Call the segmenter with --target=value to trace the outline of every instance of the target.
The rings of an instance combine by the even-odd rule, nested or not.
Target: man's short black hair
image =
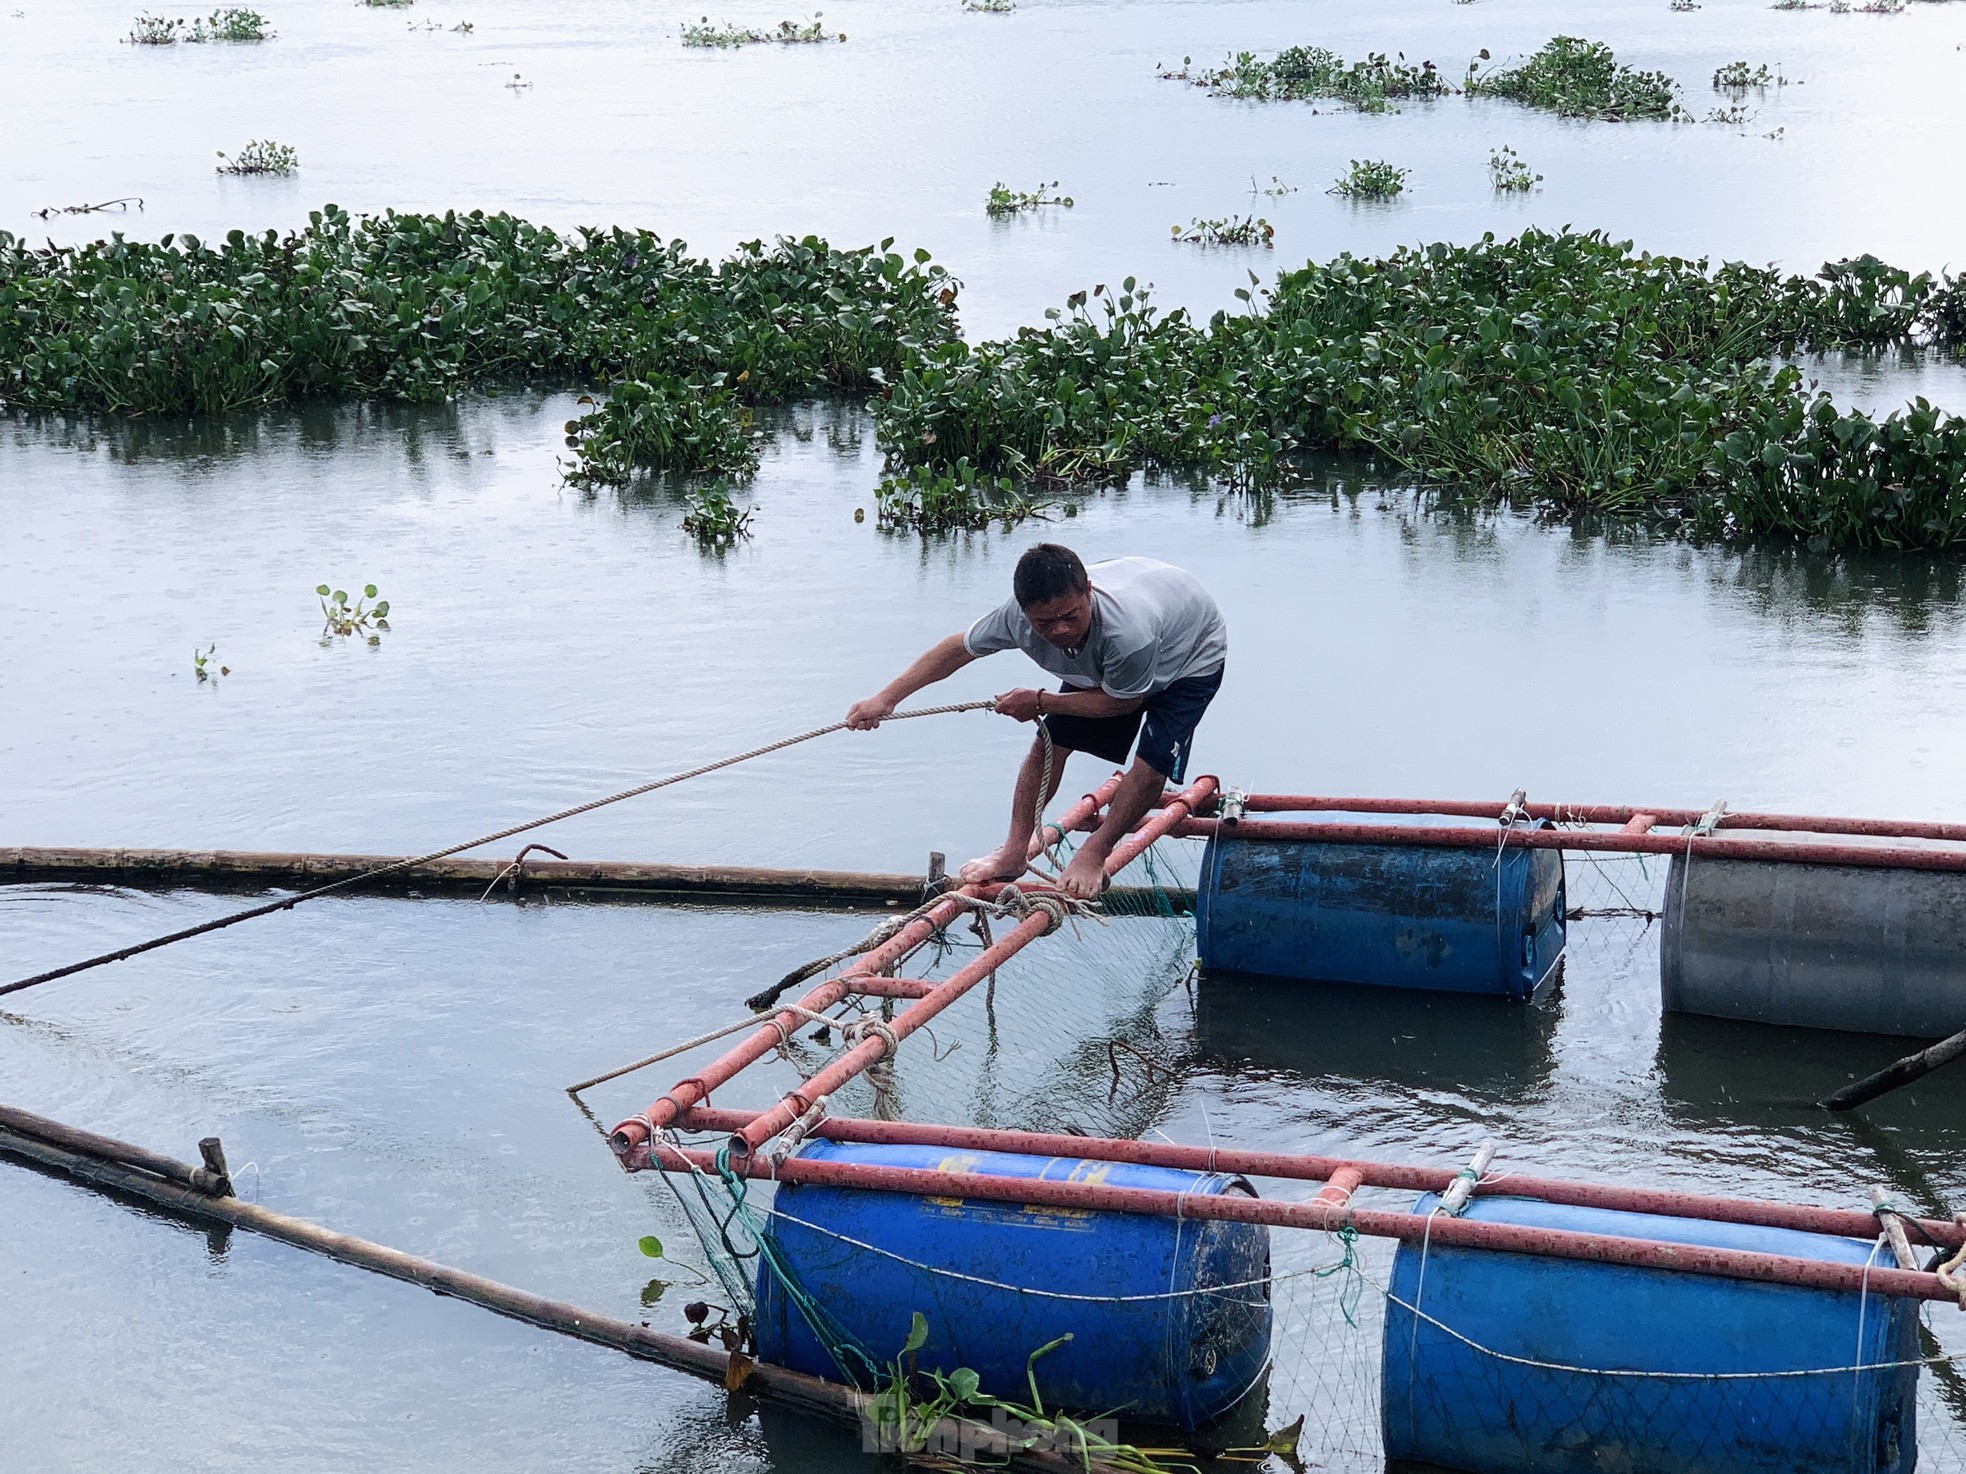
[[[1027,608],[1065,596],[1087,592],[1090,587],[1088,575],[1078,555],[1068,548],[1054,543],[1037,543],[1030,548],[1019,558],[1014,575],[1014,594],[1020,608]]]

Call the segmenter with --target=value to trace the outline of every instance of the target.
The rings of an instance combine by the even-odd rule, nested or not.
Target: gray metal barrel
[[[1966,873],[1704,858],[1673,857],[1665,896],[1660,958],[1662,1003],[1666,1011],[1816,1028],[1919,1037],[1946,1036],[1966,1026]]]

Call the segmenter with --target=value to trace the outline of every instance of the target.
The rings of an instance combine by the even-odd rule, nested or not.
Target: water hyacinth
[[[1457,494],[1543,506],[1558,511],[1652,511],[1704,536],[1788,535],[1822,546],[1947,547],[1966,545],[1966,422],[1923,404],[1880,418],[1840,409],[1769,358],[1782,352],[1922,340],[1955,344],[1966,309],[1966,281],[1940,282],[1865,258],[1828,267],[1818,278],[1643,254],[1600,234],[1530,231],[1513,240],[1403,250],[1378,260],[1345,256],[1283,275],[1269,293],[1241,292],[1251,310],[1199,322],[1180,311],[1159,315],[1129,281],[1119,295],[1078,296],[1050,326],[972,347],[948,341],[923,353],[873,408],[894,474],[966,467],[966,475],[1040,485],[1119,483],[1141,468],[1206,475],[1248,488],[1288,484],[1301,451],[1369,449]]]
[[[745,406],[827,391],[865,392],[917,350],[953,335],[956,283],[922,251],[909,260],[882,245],[845,252],[815,238],[746,243],[721,264],[705,261],[647,231],[583,230],[564,235],[504,214],[394,214],[358,218],[329,205],[294,234],[231,232],[219,243],[179,234],[150,245],[115,236],[83,246],[38,248],[0,231],[0,405],[27,410],[85,410],[137,415],[208,413],[327,397],[437,402],[477,387],[523,382],[593,386],[620,398],[574,424],[579,473],[612,485],[643,466],[744,473],[755,463]]]
[[[1350,161],[1348,171],[1336,179],[1328,192],[1357,200],[1391,199],[1404,191],[1410,171],[1381,160],[1354,160]]]
[[[1676,82],[1661,72],[1640,71],[1619,63],[1609,46],[1574,36],[1557,36],[1517,66],[1479,72],[1477,62],[1471,62],[1463,87],[1468,95],[1506,98],[1567,117],[1674,120],[1682,116]],[[1490,60],[1484,48],[1477,61]]]
[[[244,176],[259,175],[290,176],[297,172],[299,165],[298,152],[291,146],[267,140],[253,140],[230,157],[223,150],[217,153],[221,163],[216,167],[219,173]]]
[[[1118,484],[1143,468],[1204,476],[1248,490],[1289,484],[1307,450],[1366,449],[1455,494],[1570,511],[1648,511],[1703,536],[1791,536],[1832,548],[1966,546],[1966,422],[1921,402],[1885,417],[1841,409],[1777,360],[1798,351],[1966,344],[1966,279],[1907,273],[1869,255],[1831,264],[1814,277],[1640,253],[1599,233],[1545,232],[1316,263],[1238,292],[1247,309],[1202,320],[1156,309],[1136,281],[1075,293],[1040,326],[972,346],[955,336],[955,283],[922,252],[840,251],[814,238],[748,244],[715,265],[647,232],[585,230],[564,236],[503,214],[351,216],[330,206],[300,232],[37,248],[0,232],[0,403],[15,409],[181,415],[328,397],[434,401],[497,383],[592,384],[594,408],[567,426],[578,484],[613,487],[648,469],[746,476],[757,464],[751,405],[832,391],[868,393],[886,467],[879,517],[886,526],[973,527],[1030,515],[1062,492]]]
[[[1337,100],[1365,112],[1386,112],[1391,100],[1440,96],[1452,92],[1430,60],[1415,66],[1406,62],[1403,54],[1393,59],[1382,53],[1371,53],[1363,60],[1349,63],[1332,51],[1318,46],[1295,46],[1280,51],[1267,61],[1249,52],[1239,52],[1218,68],[1192,69],[1192,58],[1185,58],[1182,70],[1161,72],[1163,79],[1189,82],[1217,96],[1254,100]]]

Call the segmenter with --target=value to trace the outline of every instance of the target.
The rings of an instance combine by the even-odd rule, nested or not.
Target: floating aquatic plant
[[[362,636],[370,647],[380,646],[380,634],[390,630],[387,618],[390,608],[389,600],[379,600],[372,605],[368,601],[377,599],[378,590],[375,584],[365,585],[362,593],[352,604],[346,591],[321,584],[316,589],[324,616],[324,626],[320,642],[323,647],[331,645],[335,638]]]
[[[253,42],[271,39],[274,34],[269,28],[266,17],[248,8],[228,7],[213,11],[208,17],[194,21],[188,40],[195,42]]]
[[[1266,61],[1250,52],[1237,53],[1220,67],[1194,70],[1192,58],[1184,58],[1181,71],[1161,70],[1162,79],[1185,81],[1217,96],[1258,100],[1339,100],[1368,113],[1386,111],[1392,100],[1443,95],[1452,91],[1429,60],[1414,67],[1400,54],[1369,53],[1365,59],[1347,64],[1339,55],[1321,46],[1288,47]]]
[[[212,11],[208,16],[190,21],[148,14],[138,16],[128,39],[132,44],[169,45],[181,40],[188,43],[253,42],[271,39],[274,34],[269,28],[266,17],[252,9],[228,7]]]
[[[875,493],[877,523],[884,528],[933,532],[983,529],[999,521],[1007,529],[1042,512],[1045,504],[1028,496],[1010,474],[984,476],[964,458],[945,468],[910,467],[881,478]]]
[[[219,164],[215,172],[226,174],[290,176],[298,171],[298,156],[296,150],[290,146],[267,140],[253,140],[231,157],[223,151],[218,152]]]
[[[215,683],[219,678],[230,674],[229,667],[215,661],[215,643],[210,643],[202,652],[193,647],[193,666],[195,679],[199,683]]]
[[[205,413],[331,397],[433,402],[496,383],[593,384],[604,404],[570,424],[576,485],[619,486],[642,470],[663,469],[741,476],[755,464],[750,405],[827,392],[868,392],[916,353],[953,335],[957,283],[923,251],[905,259],[889,242],[843,251],[815,238],[746,243],[722,263],[693,259],[681,244],[644,231],[588,229],[564,235],[500,213],[352,215],[330,205],[298,233],[231,233],[218,242],[181,234],[152,244],[122,239],[40,249],[0,230],[0,404],[10,408],[90,410],[142,415]]]
[[[1358,200],[1379,200],[1392,198],[1403,192],[1410,171],[1381,160],[1359,160],[1353,159],[1345,173],[1339,176],[1327,192]]]
[[[1009,13],[1017,9],[1014,0],[962,0],[962,9],[969,12],[990,13]]]
[[[1182,243],[1215,246],[1273,246],[1274,228],[1267,220],[1248,213],[1241,218],[1231,216],[1215,219],[1193,219],[1188,226],[1174,225],[1171,229],[1173,239]]]
[[[1771,86],[1787,86],[1789,81],[1778,70],[1772,71],[1765,63],[1751,70],[1745,61],[1735,61],[1717,69],[1713,75],[1712,84],[1715,91],[1742,92],[1752,89],[1763,90]]]
[[[979,484],[1040,465],[1085,467],[1087,483],[1113,484],[1143,468],[1210,476],[1255,489],[1287,483],[1305,451],[1366,449],[1461,495],[1538,504],[1556,512],[1649,510],[1701,536],[1792,536],[1822,547],[1966,547],[1966,421],[1921,402],[1883,417],[1840,408],[1771,357],[1799,351],[1916,341],[1955,343],[1966,326],[1966,280],[1938,281],[1865,258],[1828,266],[1818,278],[1643,254],[1602,235],[1529,231],[1513,240],[1407,249],[1376,259],[1346,256],[1286,274],[1246,312],[1199,322],[1178,311],[1161,316],[1131,291],[1088,312],[1083,299],[1045,328],[974,346],[952,341],[923,352],[872,406],[891,475],[917,478],[959,466]]]
[[[1074,202],[1071,197],[1057,194],[1058,180],[1046,185],[1040,185],[1035,191],[1027,193],[1009,190],[1000,180],[992,186],[986,199],[986,212],[995,217],[1036,210],[1048,206],[1073,207]]]
[[[132,44],[143,45],[169,45],[177,42],[185,28],[184,20],[149,14],[137,15],[127,41]]]
[[[738,506],[731,496],[727,483],[719,481],[691,492],[686,500],[682,528],[706,548],[723,549],[750,535],[749,526],[754,509]]]
[[[684,23],[681,29],[682,44],[687,47],[728,49],[753,44],[777,43],[786,44],[809,44],[848,40],[845,32],[829,33],[824,29],[823,13],[816,11],[810,22],[781,21],[774,30],[761,30],[724,24],[714,26],[706,16],[696,23]]]
[[[758,462],[750,412],[726,384],[722,373],[700,378],[657,376],[627,379],[614,385],[606,400],[582,418],[566,422],[566,444],[579,458],[567,475],[569,483],[586,488],[627,486],[637,471],[709,472],[748,477]],[[594,404],[592,396],[582,396],[582,403]]]
[[[1074,294],[1040,326],[972,346],[955,337],[955,283],[920,252],[838,251],[818,240],[751,243],[717,264],[645,232],[587,230],[564,236],[503,214],[351,216],[330,206],[300,232],[37,248],[0,231],[0,401],[16,410],[182,414],[339,396],[434,401],[497,382],[596,383],[606,404],[572,424],[581,463],[600,479],[658,461],[734,478],[750,453],[749,405],[824,391],[869,391],[889,488],[880,519],[889,525],[985,525],[1041,507],[1060,490],[1116,484],[1147,468],[1258,491],[1290,483],[1308,451],[1365,450],[1457,496],[1509,501],[1553,511],[1645,511],[1702,536],[1790,536],[1820,547],[1966,548],[1966,421],[1921,401],[1884,416],[1841,408],[1781,360],[1798,352],[1920,344],[1966,349],[1966,279],[1910,273],[1869,256],[1830,264],[1814,277],[1640,253],[1603,235],[1545,231],[1316,263],[1238,293],[1247,309],[1204,320],[1158,311],[1134,281]]]
[[[1544,177],[1532,171],[1511,146],[1503,145],[1491,152],[1489,167],[1492,186],[1497,192],[1508,193],[1528,192]]]
[[[1464,85],[1467,94],[1501,97],[1569,117],[1675,119],[1682,115],[1677,100],[1678,84],[1662,72],[1638,70],[1618,63],[1610,47],[1578,37],[1557,36],[1517,66],[1481,72],[1478,63],[1492,59],[1485,47],[1470,65]]]

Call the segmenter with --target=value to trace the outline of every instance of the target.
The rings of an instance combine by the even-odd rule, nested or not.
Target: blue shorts
[[[1207,675],[1181,678],[1145,698],[1141,707],[1124,715],[1089,717],[1053,714],[1041,718],[1057,747],[1067,750],[1088,752],[1108,762],[1124,765],[1138,735],[1137,756],[1176,785],[1183,781],[1195,729],[1221,684],[1225,667]],[[1065,685],[1061,692],[1087,689]]]

